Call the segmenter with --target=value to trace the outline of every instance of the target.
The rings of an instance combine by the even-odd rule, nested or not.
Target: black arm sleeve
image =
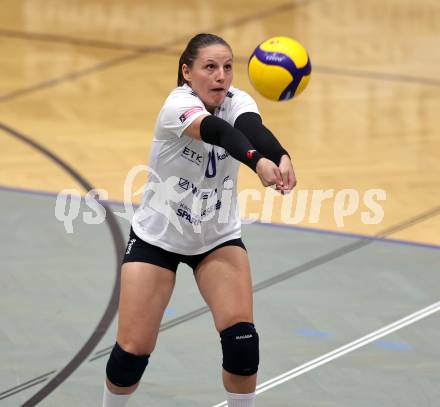
[[[279,165],[281,157],[286,154],[290,157],[288,153],[281,145],[272,132],[263,125],[262,120],[259,114],[252,112],[247,112],[240,115],[236,120],[234,124],[234,127],[242,132],[247,137],[254,147],[267,158],[273,161],[277,165]]]
[[[213,115],[209,115],[202,120],[200,126],[200,132],[201,138],[204,142],[222,147],[234,158],[250,167],[254,171],[256,171],[256,165],[259,159],[263,157],[255,148],[244,134],[239,130],[233,127],[224,120]]]

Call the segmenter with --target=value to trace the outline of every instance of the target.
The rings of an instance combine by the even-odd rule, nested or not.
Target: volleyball
[[[289,37],[277,36],[268,39],[257,46],[249,59],[248,68],[248,72],[250,80],[255,89],[262,95],[270,100],[279,101],[289,100],[303,92],[309,82],[311,73],[311,65],[309,57],[305,48],[297,41]]]

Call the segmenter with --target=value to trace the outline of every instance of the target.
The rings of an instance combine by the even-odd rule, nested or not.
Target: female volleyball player
[[[229,407],[254,407],[256,377],[259,361],[258,335],[253,322],[252,286],[248,257],[241,236],[236,197],[236,182],[239,163],[244,163],[256,172],[264,186],[274,186],[282,192],[290,190],[297,184],[289,156],[269,130],[264,127],[255,102],[248,94],[231,86],[233,75],[233,58],[231,48],[222,38],[209,34],[199,34],[190,40],[179,61],[178,87],[171,92],[158,116],[150,161],[150,176],[141,206],[136,212],[122,268],[117,339],[107,363],[103,407],[124,407],[129,396],[137,387],[155,346],[162,317],[174,287],[176,268],[181,261],[192,267],[200,292],[211,310],[216,328],[220,334],[223,357],[223,380]]]

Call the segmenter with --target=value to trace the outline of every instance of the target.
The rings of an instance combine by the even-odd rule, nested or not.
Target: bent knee
[[[109,357],[106,368],[107,379],[114,385],[121,387],[129,387],[134,385],[139,382],[148,364],[150,354],[137,355],[130,352],[123,348],[116,342]]]
[[[155,346],[155,342],[153,343],[143,340],[136,339],[131,336],[119,337],[118,335],[117,344],[127,352],[139,356],[143,355],[150,354],[154,351]]]
[[[258,371],[259,359],[259,337],[253,323],[245,322],[240,322],[220,332],[223,355],[223,368],[229,373],[242,376],[249,376],[254,374]]]
[[[253,319],[252,312],[245,312],[238,314],[235,312],[229,315],[224,313],[220,318],[215,318],[215,326],[218,332],[220,333],[228,328],[233,326],[244,321],[246,321],[251,324]]]

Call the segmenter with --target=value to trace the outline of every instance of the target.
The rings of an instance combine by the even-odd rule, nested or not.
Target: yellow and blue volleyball
[[[248,72],[250,80],[255,89],[262,95],[267,98],[276,101],[281,101],[288,100],[300,94],[305,88],[310,80],[311,70],[311,62],[306,50],[300,43],[293,39],[288,37],[279,36],[270,38],[260,44],[256,47],[249,60],[248,67]]]

